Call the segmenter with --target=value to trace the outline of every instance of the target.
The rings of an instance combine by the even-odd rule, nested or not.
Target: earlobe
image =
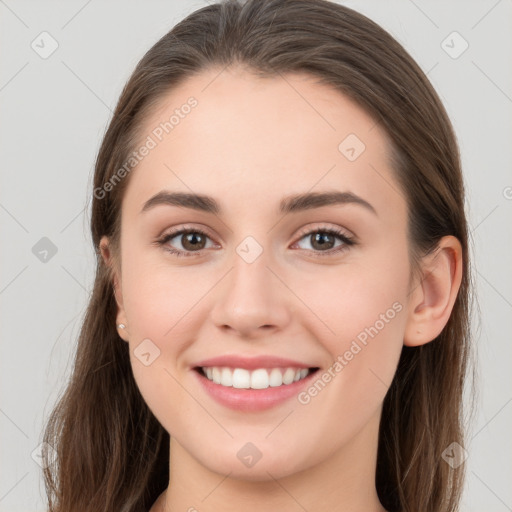
[[[462,248],[458,239],[453,236],[445,236],[440,241],[435,251],[424,258],[422,262],[422,277],[410,294],[408,319],[404,336],[404,345],[409,346],[419,346],[434,340],[442,331],[449,319],[459,290],[462,278]]]
[[[119,335],[125,342],[129,342],[129,337],[127,327],[123,322],[117,322],[116,327]],[[119,312],[117,316],[118,319],[123,317],[123,315],[119,316]]]
[[[100,252],[106,266],[110,269],[113,292],[117,304],[116,327],[119,335],[123,340],[128,342],[128,325],[124,309],[121,284],[115,262],[112,253],[108,237],[103,236],[100,241],[99,246]]]
[[[116,301],[117,305],[116,326],[119,336],[125,341],[129,341],[128,334],[129,336],[128,328],[128,324],[123,304],[122,297],[118,299],[119,291],[119,287],[116,283],[113,287],[114,294]],[[117,277],[114,278],[117,284]]]

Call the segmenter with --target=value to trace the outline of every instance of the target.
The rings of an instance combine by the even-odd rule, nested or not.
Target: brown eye
[[[310,238],[312,247],[318,250],[327,250],[333,248],[335,243],[335,238],[332,234],[321,232],[319,232],[308,236],[312,237]]]
[[[198,229],[183,229],[168,234],[158,241],[159,245],[163,246],[165,250],[177,256],[193,256],[200,255],[201,251],[213,245],[207,246],[207,243],[210,238],[206,233]]]
[[[349,237],[344,233],[336,229],[328,228],[330,229],[318,229],[304,233],[299,241],[295,243],[301,248],[305,249],[314,254],[320,256],[327,256],[335,254],[348,249],[351,246],[356,244],[353,238]],[[299,242],[303,240],[309,242],[310,247],[300,247]]]
[[[200,250],[205,248],[206,240],[206,236],[197,232],[191,232],[178,235],[182,237],[181,238],[181,243],[185,250]]]

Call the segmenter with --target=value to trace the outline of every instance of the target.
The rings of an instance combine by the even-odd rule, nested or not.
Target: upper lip
[[[249,370],[254,370],[260,368],[286,368],[290,367],[295,368],[306,368],[306,369],[314,367],[313,365],[306,364],[290,359],[280,357],[265,355],[254,357],[248,357],[233,355],[224,355],[203,360],[195,364],[194,367],[222,367],[241,368]]]

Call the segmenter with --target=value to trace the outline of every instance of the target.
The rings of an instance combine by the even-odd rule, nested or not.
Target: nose
[[[249,263],[236,254],[233,260],[233,267],[218,288],[218,292],[215,298],[215,305],[211,313],[212,319],[216,327],[224,331],[232,333],[242,338],[255,339],[283,329],[290,322],[293,296],[274,268],[270,268],[268,259],[264,251],[254,262]]]

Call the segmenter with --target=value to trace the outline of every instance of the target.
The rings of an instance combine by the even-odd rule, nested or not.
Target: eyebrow
[[[334,205],[354,204],[359,205],[376,215],[378,215],[374,207],[367,201],[353,193],[348,191],[333,191],[329,192],[321,192],[305,193],[288,196],[281,200],[279,210],[281,214],[293,213],[325,206]],[[153,196],[144,203],[141,213],[145,212],[159,205],[166,205],[175,206],[192,209],[199,211],[218,215],[223,212],[219,204],[213,197],[201,194],[177,192],[172,192],[164,190]]]

